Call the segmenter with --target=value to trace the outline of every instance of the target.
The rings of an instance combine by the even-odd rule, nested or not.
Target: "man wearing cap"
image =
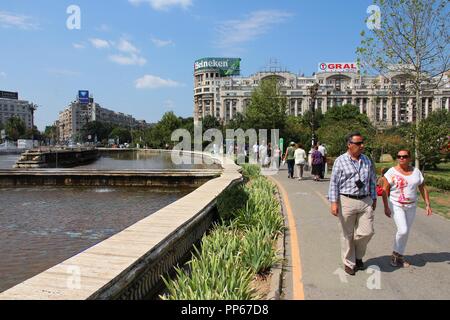
[[[291,142],[289,147],[287,149],[283,160],[287,162],[288,168],[288,178],[294,178],[294,174],[295,158],[295,143],[293,142]]]
[[[341,229],[341,253],[346,273],[353,275],[359,270],[364,270],[363,258],[365,254],[368,243],[374,234],[374,211],[376,207],[377,195],[375,190],[376,182],[376,177],[373,164],[369,158],[363,154],[364,148],[364,142],[363,138],[359,132],[353,132],[347,136],[347,142],[348,152],[337,158],[333,166],[329,189],[329,200],[331,203],[331,214],[339,218]]]

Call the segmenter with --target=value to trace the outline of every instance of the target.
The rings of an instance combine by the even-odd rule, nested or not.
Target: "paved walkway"
[[[356,276],[347,276],[343,270],[343,265],[340,258],[340,242],[338,220],[330,214],[329,205],[326,198],[329,181],[315,182],[308,178],[302,181],[287,179],[287,170],[281,170],[277,175],[271,177],[284,188],[285,209],[291,209],[290,229],[287,233],[287,263],[283,299],[419,299],[450,299],[450,221],[438,215],[426,217],[423,209],[419,209],[409,240],[406,255],[412,264],[411,268],[403,269],[392,268],[389,264],[389,258],[392,251],[393,240],[396,230],[393,220],[386,217],[382,208],[382,202],[380,197],[375,215],[375,235],[369,244],[366,256],[364,260],[368,266],[376,266],[380,271],[372,268],[357,272]]]

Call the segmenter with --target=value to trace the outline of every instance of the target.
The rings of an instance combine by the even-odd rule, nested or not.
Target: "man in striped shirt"
[[[365,254],[368,243],[374,234],[374,211],[376,207],[377,196],[375,191],[376,181],[376,176],[373,164],[369,158],[363,154],[364,150],[364,139],[358,131],[347,135],[347,143],[348,151],[336,159],[334,163],[331,178],[329,189],[329,200],[331,203],[331,214],[339,218],[342,234],[341,235],[342,259],[345,266],[345,270],[348,274],[353,275],[359,270],[364,270],[364,264],[362,259]]]

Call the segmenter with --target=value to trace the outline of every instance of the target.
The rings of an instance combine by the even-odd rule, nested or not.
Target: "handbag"
[[[376,189],[377,196],[382,196],[383,194],[383,189],[382,187],[377,185],[376,188]]]

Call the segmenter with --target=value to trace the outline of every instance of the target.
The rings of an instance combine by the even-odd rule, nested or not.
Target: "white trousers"
[[[396,205],[391,202],[390,205],[394,220],[397,227],[397,232],[395,237],[394,246],[394,251],[402,255],[404,254],[406,247],[411,228],[413,224],[416,214],[416,204],[409,205],[405,206],[400,206]]]

